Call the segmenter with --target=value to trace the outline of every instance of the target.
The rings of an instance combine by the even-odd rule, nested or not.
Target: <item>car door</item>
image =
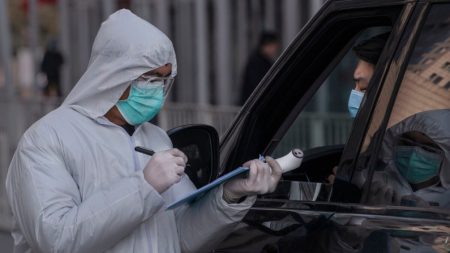
[[[423,46],[415,47],[423,31],[429,29],[431,17],[435,17],[439,9],[444,15],[443,22],[434,24],[448,32],[448,23],[445,16],[448,6],[444,3],[405,1],[329,1],[301,32],[268,73],[244,106],[233,125],[221,142],[221,171],[227,171],[256,156],[260,153],[276,156],[283,154],[291,148],[301,147],[305,152],[305,161],[301,167],[284,177],[277,192],[269,196],[262,196],[246,217],[245,222],[221,247],[222,251],[257,252],[311,252],[312,248],[301,249],[298,245],[316,246],[320,248],[324,244],[306,240],[313,238],[324,240],[328,238],[308,236],[333,224],[338,228],[358,226],[371,231],[388,230],[392,236],[416,238],[417,233],[432,234],[430,241],[437,247],[445,247],[450,226],[449,211],[445,208],[429,208],[394,206],[373,206],[360,204],[362,185],[367,180],[369,188],[379,160],[379,154],[387,128],[409,115],[405,111],[408,105],[407,95],[400,97],[402,88],[412,76],[414,56],[429,47],[426,42]],[[339,120],[333,114],[320,108],[311,107],[310,103],[322,95],[321,90],[328,86],[328,91],[339,93],[340,86],[332,83],[333,73],[348,57],[351,46],[362,36],[387,30],[390,34],[374,73],[357,117],[353,120],[348,118],[343,120],[344,129],[338,138],[326,139],[327,121],[332,122]],[[306,198],[317,194],[304,194],[306,201],[299,201],[298,195],[292,200],[293,180],[300,184],[317,184],[313,187],[302,187],[303,193],[308,189],[326,191],[325,198],[313,200]],[[323,187],[322,181],[337,165],[340,184],[339,189]],[[443,73],[440,81],[435,80],[438,73],[432,73],[427,77],[432,83],[439,82],[443,91],[448,88]],[[361,163],[367,169],[362,183],[355,172]],[[419,113],[433,99],[432,97],[408,113]],[[426,109],[448,108],[445,94],[441,103]],[[304,141],[318,133],[320,141]],[[439,71],[449,68],[444,58]],[[307,126],[312,129],[305,134],[298,130]],[[434,42],[447,43],[445,36]],[[430,32],[425,32],[424,38],[430,37]],[[311,117],[313,122],[305,124]]]

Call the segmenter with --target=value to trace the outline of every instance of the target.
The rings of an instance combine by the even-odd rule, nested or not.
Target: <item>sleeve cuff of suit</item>
[[[165,202],[161,195],[145,180],[144,176],[142,171],[139,171],[135,173],[136,179],[137,177],[139,191],[141,195],[143,201],[144,213],[146,214],[147,218],[160,210],[163,206]]]
[[[218,188],[215,195],[215,200],[218,206],[223,210],[228,210],[232,212],[243,212],[244,210],[245,214],[255,202],[256,200],[256,196],[248,196],[242,201],[238,203],[227,203],[223,197],[223,185],[222,185],[218,187]]]

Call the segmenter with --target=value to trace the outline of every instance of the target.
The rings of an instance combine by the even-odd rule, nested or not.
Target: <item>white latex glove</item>
[[[237,178],[230,181],[224,184],[223,189],[224,198],[228,203],[237,202],[241,198],[247,196],[269,193],[274,191],[280,179],[282,174],[282,170],[279,164],[271,157],[268,156],[265,158],[267,163],[265,163],[257,159],[246,162],[243,166],[249,168],[249,174],[247,178]]]
[[[162,193],[175,183],[179,182],[184,174],[184,170],[187,162],[187,158],[185,154],[179,150],[177,148],[155,153],[145,167],[143,172],[145,180],[152,185],[154,189],[160,193]]]

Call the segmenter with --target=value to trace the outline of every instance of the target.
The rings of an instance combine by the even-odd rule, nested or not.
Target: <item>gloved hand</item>
[[[184,170],[187,162],[187,158],[185,154],[178,149],[174,148],[169,150],[164,151],[155,153],[145,167],[143,172],[145,180],[152,185],[154,189],[160,193],[162,193],[175,183],[179,182],[184,174]]]
[[[280,165],[271,157],[268,156],[265,158],[267,163],[265,163],[257,159],[246,162],[243,166],[250,169],[248,178],[237,178],[230,181],[224,184],[223,189],[224,198],[228,203],[237,202],[241,198],[245,196],[249,196],[253,195],[269,193],[274,191],[281,177],[282,173]]]
[[[362,197],[363,195],[363,200],[367,198],[367,203],[363,204],[372,205],[400,205],[400,197],[396,191],[390,186],[380,181],[375,181],[371,183],[370,192],[368,188],[369,185],[367,181],[363,186],[363,190]]]

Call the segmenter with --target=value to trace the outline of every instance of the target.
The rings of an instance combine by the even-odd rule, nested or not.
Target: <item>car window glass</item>
[[[302,149],[305,154],[304,162],[299,169],[285,175],[274,193],[263,196],[265,198],[316,201],[330,201],[332,193],[333,169],[338,165],[344,147],[352,129],[354,120],[348,109],[350,93],[357,87],[354,77],[354,73],[359,58],[352,49],[363,41],[381,34],[389,35],[390,27],[386,26],[368,27],[356,34],[344,50],[342,58],[323,82],[320,87],[290,127],[274,151],[272,156],[279,157],[286,154],[294,147]],[[349,195],[346,200],[359,202],[360,191],[350,187],[345,187]],[[362,90],[363,96],[367,90]]]
[[[347,50],[344,56],[325,80],[306,106],[306,107],[297,117],[277,146],[273,153],[274,156],[279,156],[285,154],[295,147],[305,150],[326,146],[345,144],[349,136],[352,127],[354,114],[352,118],[348,105],[351,90],[355,88],[354,71],[357,64],[358,58],[352,50],[352,46],[371,37],[390,31],[390,27],[384,26],[368,28],[358,34],[352,45]]]
[[[350,50],[326,80],[321,85],[319,89],[309,102],[304,110],[298,116],[278,145],[274,152],[274,156],[286,154],[293,147],[297,147],[303,150],[330,145],[344,144],[349,135],[353,121],[347,109],[347,104],[349,93],[354,86],[352,78],[353,72],[353,68],[356,62]]]
[[[450,8],[450,4],[436,4],[431,8],[416,42],[394,102],[385,133],[381,141],[381,148],[375,166],[370,188],[367,193],[366,203],[377,205],[394,205],[424,207],[436,207],[449,208],[450,183],[450,119],[450,19],[448,15]],[[360,161],[369,159],[370,148],[362,152]],[[365,143],[371,143],[374,137],[368,134],[365,138]],[[360,178],[367,178],[367,170],[362,170]],[[365,181],[362,189],[369,184]]]
[[[322,83],[316,93],[312,97],[304,109],[297,117],[277,146],[272,155],[276,158],[286,154],[293,148],[300,148],[308,154],[310,150],[337,150],[342,149],[347,140],[352,129],[353,119],[348,108],[348,103],[351,91],[355,88],[354,71],[357,64],[358,58],[352,50],[353,46],[369,38],[389,31],[391,27],[382,26],[367,28],[356,35],[350,46],[344,49],[344,56],[339,62],[330,74]],[[336,155],[334,165],[337,165],[340,157]]]

